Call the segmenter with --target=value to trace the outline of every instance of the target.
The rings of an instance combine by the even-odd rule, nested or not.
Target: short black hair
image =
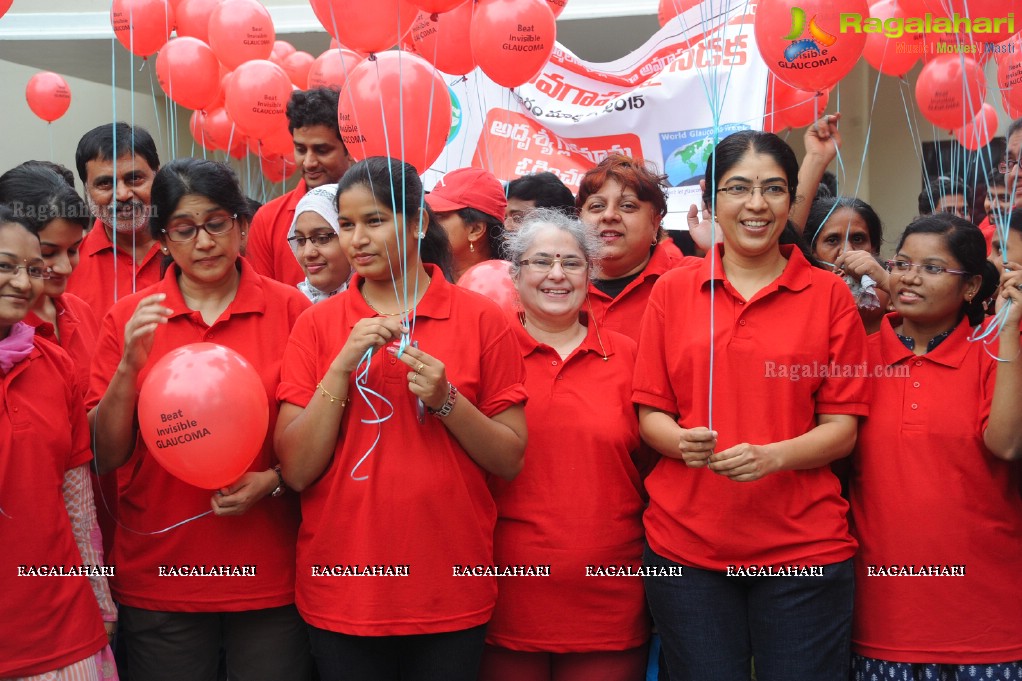
[[[967,213],[972,204],[971,197],[964,184],[953,178],[945,176],[929,178],[923,190],[919,195],[918,200],[919,215],[929,215],[934,213],[942,197],[952,195],[962,195],[965,200]]]
[[[185,195],[196,195],[204,197],[221,208],[237,216],[242,224],[247,224],[252,217],[249,200],[242,192],[236,175],[230,167],[222,163],[196,158],[185,158],[175,159],[157,173],[152,185],[152,213],[149,223],[150,234],[155,239],[159,239],[170,217],[177,208],[179,202]]]
[[[511,181],[507,187],[507,199],[513,198],[525,201],[535,201],[535,208],[554,208],[572,215],[575,211],[575,199],[570,189],[553,172],[541,172],[524,176]]]
[[[1010,124],[1005,135],[1006,140],[1010,139],[1012,135],[1022,130],[1022,116],[1020,118],[1013,120]]]
[[[337,137],[341,138],[338,120],[338,112],[339,92],[331,88],[320,87],[302,91],[293,91],[286,107],[286,114],[288,121],[288,131],[293,134],[294,130],[298,128],[321,125],[333,130]]]
[[[91,222],[91,216],[85,202],[72,186],[68,186],[65,176],[47,166],[54,165],[43,162],[28,161],[0,175],[0,202],[9,206],[38,235],[54,219],[63,219],[87,229]]]
[[[823,197],[816,200],[812,203],[803,232],[803,240],[815,251],[817,240],[822,229],[833,213],[842,208],[846,208],[855,211],[862,219],[866,225],[872,251],[875,256],[879,254],[882,243],[883,227],[879,216],[869,204],[856,197]]]
[[[128,154],[141,156],[155,173],[160,167],[159,157],[154,140],[148,131],[138,126],[132,126],[124,122],[99,125],[83,135],[78,144],[75,157],[75,162],[79,177],[83,184],[87,184],[87,162],[97,160],[114,160]]]

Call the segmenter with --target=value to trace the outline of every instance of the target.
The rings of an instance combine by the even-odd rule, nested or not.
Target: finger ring
[[[425,368],[425,364],[421,362],[420,362],[416,368],[415,371],[416,375],[421,374],[421,371]]]
[[[1021,291],[1022,291],[1022,284],[1016,284],[1015,287],[1017,289]]]
[[[418,385],[417,378],[418,380],[418,374],[414,374],[411,378],[411,382],[414,384]]]

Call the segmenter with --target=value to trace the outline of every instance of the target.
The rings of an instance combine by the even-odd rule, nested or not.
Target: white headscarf
[[[334,231],[339,234],[338,214],[335,202],[337,189],[337,184],[329,184],[319,186],[308,191],[299,201],[296,207],[293,221],[286,238],[295,236],[298,217],[305,212],[314,212],[321,216]],[[317,303],[345,290],[348,282],[343,283],[339,288],[331,292],[324,292],[314,286],[307,278],[297,286],[313,303]],[[293,253],[298,260],[298,254],[292,242],[288,241]]]

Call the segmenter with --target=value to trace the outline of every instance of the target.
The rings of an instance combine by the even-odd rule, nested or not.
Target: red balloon
[[[290,79],[281,67],[267,60],[255,60],[244,63],[234,71],[228,82],[225,96],[226,108],[241,131],[250,136],[261,137],[273,131],[285,118],[285,109],[293,88]]]
[[[196,38],[208,44],[209,40],[208,28],[211,15],[216,6],[220,4],[221,0],[182,0],[176,9],[175,14],[177,22],[176,32],[179,37],[187,36]]]
[[[567,0],[546,0],[549,7],[556,18],[563,12],[566,6]]]
[[[288,75],[294,85],[301,90],[306,90],[308,87],[309,72],[316,59],[310,54],[303,51],[296,51],[283,59],[280,65]]]
[[[473,56],[479,66],[490,79],[502,86],[513,88],[530,80],[543,68],[552,53],[556,37],[556,23],[552,12],[544,0],[478,0],[472,19],[470,37]]]
[[[398,44],[400,37],[410,30],[419,9],[405,0],[379,0],[373,3],[371,11],[367,11],[361,0],[311,0],[313,10],[326,31],[343,45],[352,49],[370,53],[381,52]]]
[[[71,92],[69,86],[63,77],[53,72],[38,72],[28,80],[25,96],[28,104],[33,113],[44,121],[51,122],[58,119],[65,114],[71,104]]]
[[[13,3],[13,0],[0,0],[0,17],[2,17],[11,7]]]
[[[1004,99],[1009,102],[1016,108],[1022,108],[1022,61],[1017,58],[1012,60],[1004,59],[999,61],[996,73],[998,86]]]
[[[923,116],[937,127],[949,130],[961,127],[978,113],[986,93],[986,81],[982,69],[972,58],[955,55],[941,55],[923,66],[918,77],[915,89],[916,100]]]
[[[269,60],[281,65],[285,58],[296,52],[296,49],[290,42],[283,40],[274,41]]]
[[[700,5],[702,0],[660,0],[658,8],[658,22],[661,27],[665,26],[679,15],[693,7]]]
[[[332,48],[323,53],[313,62],[308,74],[308,88],[328,87],[340,90],[355,67],[362,61],[362,57],[353,51],[342,48]]]
[[[203,121],[203,129],[207,146],[214,149],[225,150],[233,146],[235,139],[241,135],[226,109],[221,107],[208,111]]]
[[[771,75],[769,79],[765,120],[765,129],[770,132],[776,132],[785,128],[805,127],[818,120],[823,114],[829,102],[829,90],[825,90],[822,94],[795,89]]]
[[[962,146],[971,150],[977,150],[989,144],[995,135],[998,127],[998,118],[996,110],[991,104],[984,102],[974,119],[964,126],[954,131],[955,137]]]
[[[248,152],[249,148],[248,143],[248,138],[243,135],[239,135],[228,151],[228,155],[236,159],[240,160],[244,158]]]
[[[293,157],[289,158],[286,156],[273,156],[260,158],[260,168],[265,178],[275,183],[282,182],[293,175],[297,169]]]
[[[863,51],[863,56],[869,64],[882,73],[902,78],[919,61],[924,46],[922,33],[907,33],[898,38],[888,38],[882,33],[868,33]],[[870,5],[870,17],[883,20],[894,19],[903,20],[910,15],[905,12],[900,0],[878,0]]]
[[[466,4],[467,0],[408,0],[418,9],[424,11],[428,14],[439,14],[448,12],[462,5]]]
[[[156,60],[156,72],[159,83],[164,92],[175,102],[188,109],[202,109],[216,100],[221,87],[218,61],[210,47],[197,38],[183,37],[169,41],[160,51]]]
[[[436,161],[445,146],[451,127],[451,101],[448,88],[436,70],[420,57],[399,51],[390,51],[376,55],[376,59],[364,61],[355,68],[341,92],[338,117],[342,140],[351,155],[359,160],[373,156],[387,156],[404,160],[422,173]]]
[[[269,12],[256,0],[224,0],[211,13],[209,23],[209,35],[210,45],[220,61],[229,69],[235,69],[244,63],[253,60],[266,60],[271,55],[275,38],[275,31]]]
[[[852,70],[863,50],[866,39],[866,33],[840,32],[840,14],[858,13],[865,18],[870,14],[866,0],[844,0],[839,3],[832,0],[760,0],[754,22],[754,31],[758,48],[768,67],[779,79],[801,90],[821,91],[834,85]]]
[[[153,365],[140,390],[137,409],[140,433],[150,453],[168,472],[184,482],[205,489],[218,489],[231,485],[247,471],[264,445],[269,424],[269,408],[266,390],[258,373],[248,361],[233,349],[211,343],[194,343],[172,350]]]
[[[490,299],[507,312],[515,312],[519,307],[519,297],[513,281],[510,275],[510,266],[508,262],[503,260],[487,260],[474,265],[464,272],[457,281],[457,285],[480,294]]]
[[[453,10],[437,16],[435,22],[426,12],[420,12],[411,34],[416,53],[434,65],[443,73],[455,75],[465,75],[472,71],[476,65],[472,55],[470,40],[470,27],[472,19],[473,4],[469,2]]]
[[[286,123],[273,131],[259,140],[259,148],[257,154],[263,157],[281,156],[288,157],[293,157],[294,151],[294,144],[292,135],[288,129]]]
[[[112,27],[119,42],[137,56],[147,57],[157,51],[167,42],[175,24],[175,15],[173,9],[166,0],[113,0],[110,13]]]
[[[1007,99],[1002,92],[1002,106],[1010,118],[1015,119],[1022,117],[1022,106],[1017,106]]]
[[[207,138],[204,127],[207,115],[204,111],[198,110],[192,112],[189,122],[189,128],[194,140],[201,146],[209,151],[215,151],[217,147]]]

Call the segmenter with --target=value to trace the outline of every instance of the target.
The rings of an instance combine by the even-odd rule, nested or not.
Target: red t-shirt
[[[154,610],[203,612],[248,610],[282,606],[293,602],[294,550],[298,521],[298,503],[294,493],[260,500],[246,514],[236,517],[206,516],[165,533],[154,535],[137,534],[155,532],[210,509],[210,491],[191,486],[170,475],[149,453],[140,435],[131,458],[117,470],[119,484],[118,515],[111,560],[117,565],[116,577],[110,581],[116,601],[129,606]],[[167,353],[189,343],[213,342],[236,350],[257,369],[271,403],[279,382],[281,358],[292,325],[310,303],[298,290],[260,276],[241,258],[241,278],[235,298],[214,325],[207,326],[200,313],[187,308],[178,285],[176,266],[156,285],[118,302],[104,320],[93,364],[88,408],[97,406],[123,355],[124,328],[142,298],[157,293],[166,293],[165,305],[175,311],[167,323],[156,330],[146,367],[139,373],[138,386],[142,385],[152,366]],[[167,576],[169,567],[205,567],[207,571],[224,566],[255,566],[255,576]],[[271,443],[277,410],[271,409],[267,439],[249,470],[266,471],[276,462]]]
[[[684,264],[695,264],[701,262],[700,258],[674,256],[675,251],[681,253],[673,243],[661,242],[655,248],[646,266],[638,276],[626,286],[616,298],[612,298],[591,284],[589,289],[588,304],[582,309],[590,312],[594,316],[600,330],[606,329],[618,332],[638,341],[641,322],[651,290],[658,279],[665,273]]]
[[[161,260],[159,245],[155,241],[140,263],[135,263],[130,254],[121,250],[120,246],[131,243],[131,235],[117,234],[118,248],[115,248],[103,225],[98,219],[81,244],[79,265],[69,278],[66,292],[76,295],[88,304],[97,320],[101,320],[114,302],[159,281]]]
[[[593,576],[642,563],[643,540],[641,479],[631,456],[640,448],[637,417],[630,398],[636,347],[631,338],[603,329],[598,338],[592,325],[583,343],[564,361],[555,350],[536,341],[520,324],[515,330],[526,365],[526,387],[531,397],[525,409],[529,436],[524,470],[511,482],[495,478],[491,484],[499,512],[494,541],[495,565],[550,565],[550,577],[511,576],[498,578],[498,603],[487,629],[488,643],[522,651],[580,652],[629,649],[643,644],[650,636],[641,577]]]
[[[381,351],[372,357],[366,386],[391,402],[393,410],[377,397],[369,398],[381,415],[393,415],[379,426],[362,422],[376,418],[354,384],[349,389],[350,403],[345,410],[333,460],[320,479],[301,493],[303,523],[299,532],[296,603],[304,619],[313,626],[350,635],[370,636],[436,633],[466,629],[489,621],[496,597],[495,577],[453,576],[457,567],[492,564],[496,510],[483,470],[465,452],[439,419],[426,415],[423,424],[417,420],[416,400],[407,387],[408,365]],[[488,299],[446,282],[435,267],[426,265],[432,279],[416,310],[414,336],[421,350],[444,362],[448,379],[459,389],[459,399],[467,399],[488,417],[526,401],[524,364],[506,315]],[[298,320],[286,350],[278,399],[304,408],[358,320],[376,315],[362,298],[357,276],[348,290],[314,306]],[[408,576],[335,576],[331,571],[342,566],[407,568]],[[374,450],[358,468],[353,480],[352,471],[379,438]]]
[[[988,356],[982,343],[967,340],[972,331],[966,318],[934,350],[917,357],[900,342],[892,328],[901,322],[893,313],[884,319],[880,331],[869,338],[869,362],[880,369],[873,383],[871,416],[861,424],[850,483],[853,529],[861,548],[856,557],[856,595],[852,644],[857,653],[874,658],[903,662],[962,664],[999,663],[1022,659],[1022,593],[1018,572],[1022,562],[1022,499],[1018,493],[1019,466],[993,457],[982,440],[990,416],[997,362]],[[943,576],[885,576],[913,565],[917,572],[936,566]]]
[[[714,319],[714,367],[710,369],[710,263],[714,253],[722,253],[722,245],[707,255],[700,267],[682,267],[663,276],[653,290],[643,322],[635,375],[633,401],[677,415],[683,429],[709,425],[708,393],[713,378],[713,429],[718,432],[717,452],[741,443],[764,444],[791,439],[814,429],[817,414],[867,415],[868,384],[865,375],[865,332],[848,287],[831,273],[813,268],[795,247],[780,246],[788,262],[781,275],[747,302],[724,276],[719,257],[715,264]],[[678,563],[708,570],[725,571],[729,565],[820,566],[849,559],[857,546],[847,529],[847,503],[840,495],[840,483],[829,467],[774,473],[754,482],[738,483],[705,468],[688,468],[681,460],[663,457],[645,482],[651,501],[643,519],[650,547],[657,553]]]
[[[107,644],[101,613],[87,576],[19,576],[19,572],[80,568],[83,560],[75,541],[62,493],[65,472],[91,461],[89,430],[81,395],[73,383],[74,369],[68,355],[57,346],[37,336],[31,354],[0,379],[0,510],[0,535],[4,546],[0,553],[0,587],[3,615],[0,619],[0,678],[28,676],[58,669],[95,654]]]
[[[76,377],[83,399],[88,390],[90,365],[99,330],[99,325],[92,309],[86,302],[77,296],[66,293],[54,299],[57,314],[56,321],[59,340],[55,332],[54,325],[44,321],[33,312],[29,312],[24,322],[36,328],[36,335],[58,344],[67,352],[74,364]]]
[[[302,179],[293,190],[267,203],[257,211],[250,225],[246,253],[246,257],[258,273],[284,283],[294,286],[305,280],[305,276],[287,240],[287,235],[294,220],[297,204],[307,191],[306,183]]]

